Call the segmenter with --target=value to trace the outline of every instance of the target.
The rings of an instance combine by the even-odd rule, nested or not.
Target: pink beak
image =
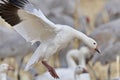
[[[82,73],[88,73],[88,70],[84,68]]]
[[[101,53],[99,49],[98,48],[97,46],[95,49],[95,51],[96,51],[100,54]]]

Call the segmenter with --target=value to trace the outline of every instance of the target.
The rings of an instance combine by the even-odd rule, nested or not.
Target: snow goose
[[[78,57],[79,55],[78,59],[79,61],[79,65],[82,65],[83,68],[87,68],[86,65],[86,59],[87,55],[91,54],[90,53],[90,50],[86,47],[82,47],[79,51]],[[78,76],[80,77],[79,80],[91,80],[89,72],[85,72],[87,73],[82,73]]]
[[[0,80],[7,80],[7,71],[12,70],[10,71],[14,71],[14,68],[11,66],[5,63],[1,64],[0,65]]]
[[[88,46],[93,49],[94,49],[98,52],[99,52],[96,41],[82,33],[66,25],[55,24],[46,18],[43,13],[39,10],[35,8],[34,7],[28,0],[0,0],[2,1],[0,4],[0,16],[16,30],[22,37],[26,39],[26,41],[31,42],[32,44],[36,42],[36,41],[40,41],[41,43],[41,44],[36,50],[27,64],[27,65],[25,68],[25,70],[29,70],[31,66],[32,65],[36,62],[40,61],[38,60],[42,61],[42,63],[49,71],[51,75],[55,78],[59,78],[54,69],[49,65],[48,65],[46,61],[47,61],[49,57],[53,55],[54,53],[62,48],[64,48],[67,44],[68,43],[75,38],[77,38],[81,40]]]
[[[86,56],[90,54],[90,50],[87,47],[82,47],[82,48],[80,48],[79,50],[78,49],[74,49],[69,51],[68,53],[70,54],[67,55],[67,58],[69,58],[69,56],[71,56],[71,58],[69,60],[72,59],[72,58],[78,61],[78,63],[80,66],[77,66],[77,68],[76,69],[79,69],[79,67],[82,67],[86,69],[87,67],[86,67]],[[79,78],[76,78],[80,80],[92,80],[90,79],[90,76],[88,72],[85,73],[75,74],[76,75],[76,77],[79,77]],[[72,61],[69,61],[69,62],[74,63],[76,61],[72,62]],[[77,71],[77,70],[74,70]],[[68,64],[69,65],[69,63]],[[75,72],[76,73],[76,72]]]

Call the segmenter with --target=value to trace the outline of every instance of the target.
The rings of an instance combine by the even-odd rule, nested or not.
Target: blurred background
[[[120,80],[120,29],[120,0],[30,0],[30,1],[36,8],[41,9],[46,16],[46,17],[52,21],[57,24],[63,24],[68,25],[84,33],[93,38],[97,41],[101,51],[102,55],[91,53],[90,54],[85,56],[86,63],[85,63],[90,75],[91,79],[92,80]],[[31,46],[30,43],[26,42],[20,35],[13,30],[9,28],[8,29],[9,25],[5,23],[1,18],[0,21],[0,53],[1,63],[5,62],[15,66],[16,69],[14,73],[9,72],[10,79],[13,80],[17,80],[17,74],[21,73],[20,74],[21,80],[34,80],[34,73],[35,75],[36,73],[40,75],[44,72],[47,70],[42,66],[40,62],[34,65],[33,69],[29,72],[26,72],[23,70],[25,65],[28,61],[32,54],[40,43],[38,42]],[[51,59],[50,57],[49,64],[50,64],[56,68],[68,67],[66,60],[66,55],[69,50],[74,49],[79,49],[83,46],[82,42],[76,39],[70,43],[67,47],[67,48],[63,49],[55,54]],[[76,62],[77,64],[77,60],[76,58]]]

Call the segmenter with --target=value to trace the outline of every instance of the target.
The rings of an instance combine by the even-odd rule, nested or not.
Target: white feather
[[[28,61],[27,65],[26,64],[25,71],[28,71],[31,67],[35,63],[39,61],[39,58],[40,60],[43,58],[44,55],[43,54],[45,53],[42,52],[45,50],[45,45],[44,44],[42,44],[36,50],[33,54],[29,61]],[[43,49],[41,50],[41,49]],[[41,59],[40,58],[41,58]]]

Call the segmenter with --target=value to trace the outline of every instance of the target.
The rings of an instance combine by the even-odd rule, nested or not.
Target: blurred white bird
[[[88,70],[86,69],[87,67],[86,67],[86,58],[88,55],[90,55],[90,50],[87,47],[81,47],[79,50],[78,49],[73,49],[73,50],[71,50],[68,52],[67,58],[69,60],[68,65],[69,65],[69,62],[75,64],[76,64],[75,61],[74,62],[71,59],[75,59],[76,61],[78,61],[78,65],[81,65],[81,67],[85,68],[85,69]],[[86,72],[86,73],[81,73],[79,74],[79,72],[77,72],[77,70],[75,70],[76,72],[75,73],[77,73],[77,74],[75,74],[76,76],[75,77],[76,77],[76,79],[75,80],[91,80],[89,72]],[[79,66],[76,69],[79,69]],[[70,56],[72,57],[69,59]],[[78,78],[77,78],[78,77]]]
[[[77,38],[80,40],[81,40],[89,47],[96,50],[98,52],[100,51],[97,49],[97,45],[96,41],[82,33],[66,25],[55,24],[46,18],[43,13],[39,10],[35,8],[34,7],[28,0],[10,0],[4,1],[6,0],[0,0],[2,1],[0,4],[0,16],[16,30],[20,35],[26,39],[26,41],[31,42],[32,44],[36,42],[36,41],[40,41],[41,43],[39,47],[36,50],[27,64],[26,68],[24,69],[26,70],[30,69],[31,65],[32,65],[40,60],[49,71],[51,75],[55,78],[59,78],[54,69],[49,65],[46,62],[48,59],[50,57],[56,52],[60,50],[66,46],[69,42],[75,38]]]
[[[7,80],[7,72],[10,71],[14,71],[14,67],[11,66],[5,63],[1,63],[3,64],[0,64],[0,80]]]

